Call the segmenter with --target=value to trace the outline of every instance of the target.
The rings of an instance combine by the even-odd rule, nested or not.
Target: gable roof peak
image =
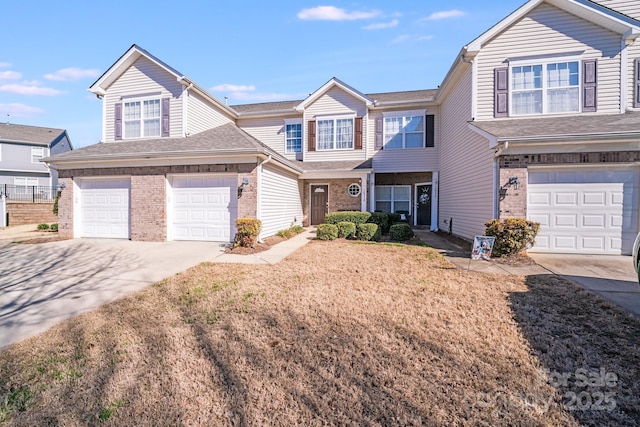
[[[369,106],[373,104],[373,100],[368,96],[345,83],[336,77],[333,77],[319,88],[313,92],[304,100],[296,106],[296,111],[302,111],[333,87],[337,87],[357,98]]]

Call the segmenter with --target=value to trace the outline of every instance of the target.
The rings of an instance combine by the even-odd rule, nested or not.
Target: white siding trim
[[[625,113],[627,105],[628,83],[627,85],[628,71],[627,65],[628,57],[628,49],[626,44],[624,36],[621,41],[620,69],[620,113]]]

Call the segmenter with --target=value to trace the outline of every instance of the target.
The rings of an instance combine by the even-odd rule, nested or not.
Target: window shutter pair
[[[355,133],[354,148],[357,150],[361,150],[363,147],[363,138],[362,117],[355,117]],[[316,143],[316,120],[308,120],[308,151],[311,152],[315,151]]]
[[[161,101],[161,137],[170,137],[170,98],[163,98]],[[122,102],[114,104],[114,140],[122,140]]]
[[[508,108],[509,90],[508,81],[509,67],[500,67],[494,69],[494,117],[508,117]]]
[[[375,149],[378,150],[382,150],[384,145],[383,140],[383,119],[381,118],[376,118],[375,121]]]

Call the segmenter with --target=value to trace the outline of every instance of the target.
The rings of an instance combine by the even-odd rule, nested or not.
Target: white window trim
[[[508,80],[509,84],[509,117],[520,117],[548,115],[565,114],[573,114],[582,112],[583,71],[582,68],[582,56],[553,56],[537,58],[533,57],[529,58],[509,61]],[[547,74],[546,66],[549,64],[564,63],[567,62],[578,62],[578,111],[557,112],[549,113],[547,110],[547,103],[545,100],[548,88],[547,85]],[[512,79],[512,68],[520,66],[532,66],[536,65],[542,65],[542,89],[542,113],[516,114],[512,111],[514,106],[513,100]]]
[[[358,183],[352,183],[347,186],[347,194],[352,197],[357,197],[361,196],[362,192],[362,188],[360,184]],[[351,191],[350,193],[349,189],[354,186],[357,186],[358,190],[358,193],[356,194],[351,194]]]
[[[2,159],[2,144],[0,144],[0,162]]]
[[[46,151],[44,147],[31,147],[31,163],[34,164],[39,164],[42,163],[38,160],[40,159],[46,157]],[[41,157],[39,157],[39,159],[35,161],[34,160],[34,151],[37,151],[41,152]]]
[[[426,109],[422,110],[411,110],[405,111],[383,112],[383,132],[382,137],[385,138],[387,133],[387,129],[386,118],[412,117],[419,116],[423,117],[424,123],[423,130],[422,147],[405,147],[405,137],[403,135],[403,141],[402,142],[403,146],[398,148],[387,148],[390,150],[396,150],[415,149],[426,148],[426,135],[427,131],[426,126]]]
[[[163,114],[162,107],[162,97],[160,93],[142,97],[122,97],[122,139],[140,139],[159,138],[162,134],[162,118]],[[144,135],[144,127],[143,106],[144,101],[155,101],[159,101],[160,107],[160,114],[158,118],[160,122],[159,131],[159,135],[149,136]],[[139,120],[140,124],[140,136],[130,137],[126,135],[126,103],[135,103],[140,102],[141,116]]]
[[[284,138],[284,152],[290,154],[295,154],[303,152],[304,142],[304,137],[303,121],[300,117],[300,119],[285,119]],[[287,149],[287,125],[301,125],[301,147],[300,151],[292,151]]]
[[[355,122],[356,114],[349,114],[347,115],[341,115],[319,116],[315,116],[316,126],[316,151],[353,151],[355,148]],[[336,134],[337,130],[336,121],[339,120],[343,120],[346,119],[352,119],[352,147],[348,148],[336,148]],[[322,148],[319,148],[318,137],[319,139],[319,121],[325,121],[328,120],[334,120],[333,148],[326,149]]]

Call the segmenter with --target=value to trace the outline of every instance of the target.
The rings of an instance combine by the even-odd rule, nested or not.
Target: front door
[[[328,185],[311,185],[311,225],[323,224],[328,205]]]
[[[431,225],[431,208],[432,202],[431,198],[432,192],[432,184],[426,184],[424,185],[417,185],[416,188],[417,195],[416,202],[417,206],[416,219],[416,225]]]

